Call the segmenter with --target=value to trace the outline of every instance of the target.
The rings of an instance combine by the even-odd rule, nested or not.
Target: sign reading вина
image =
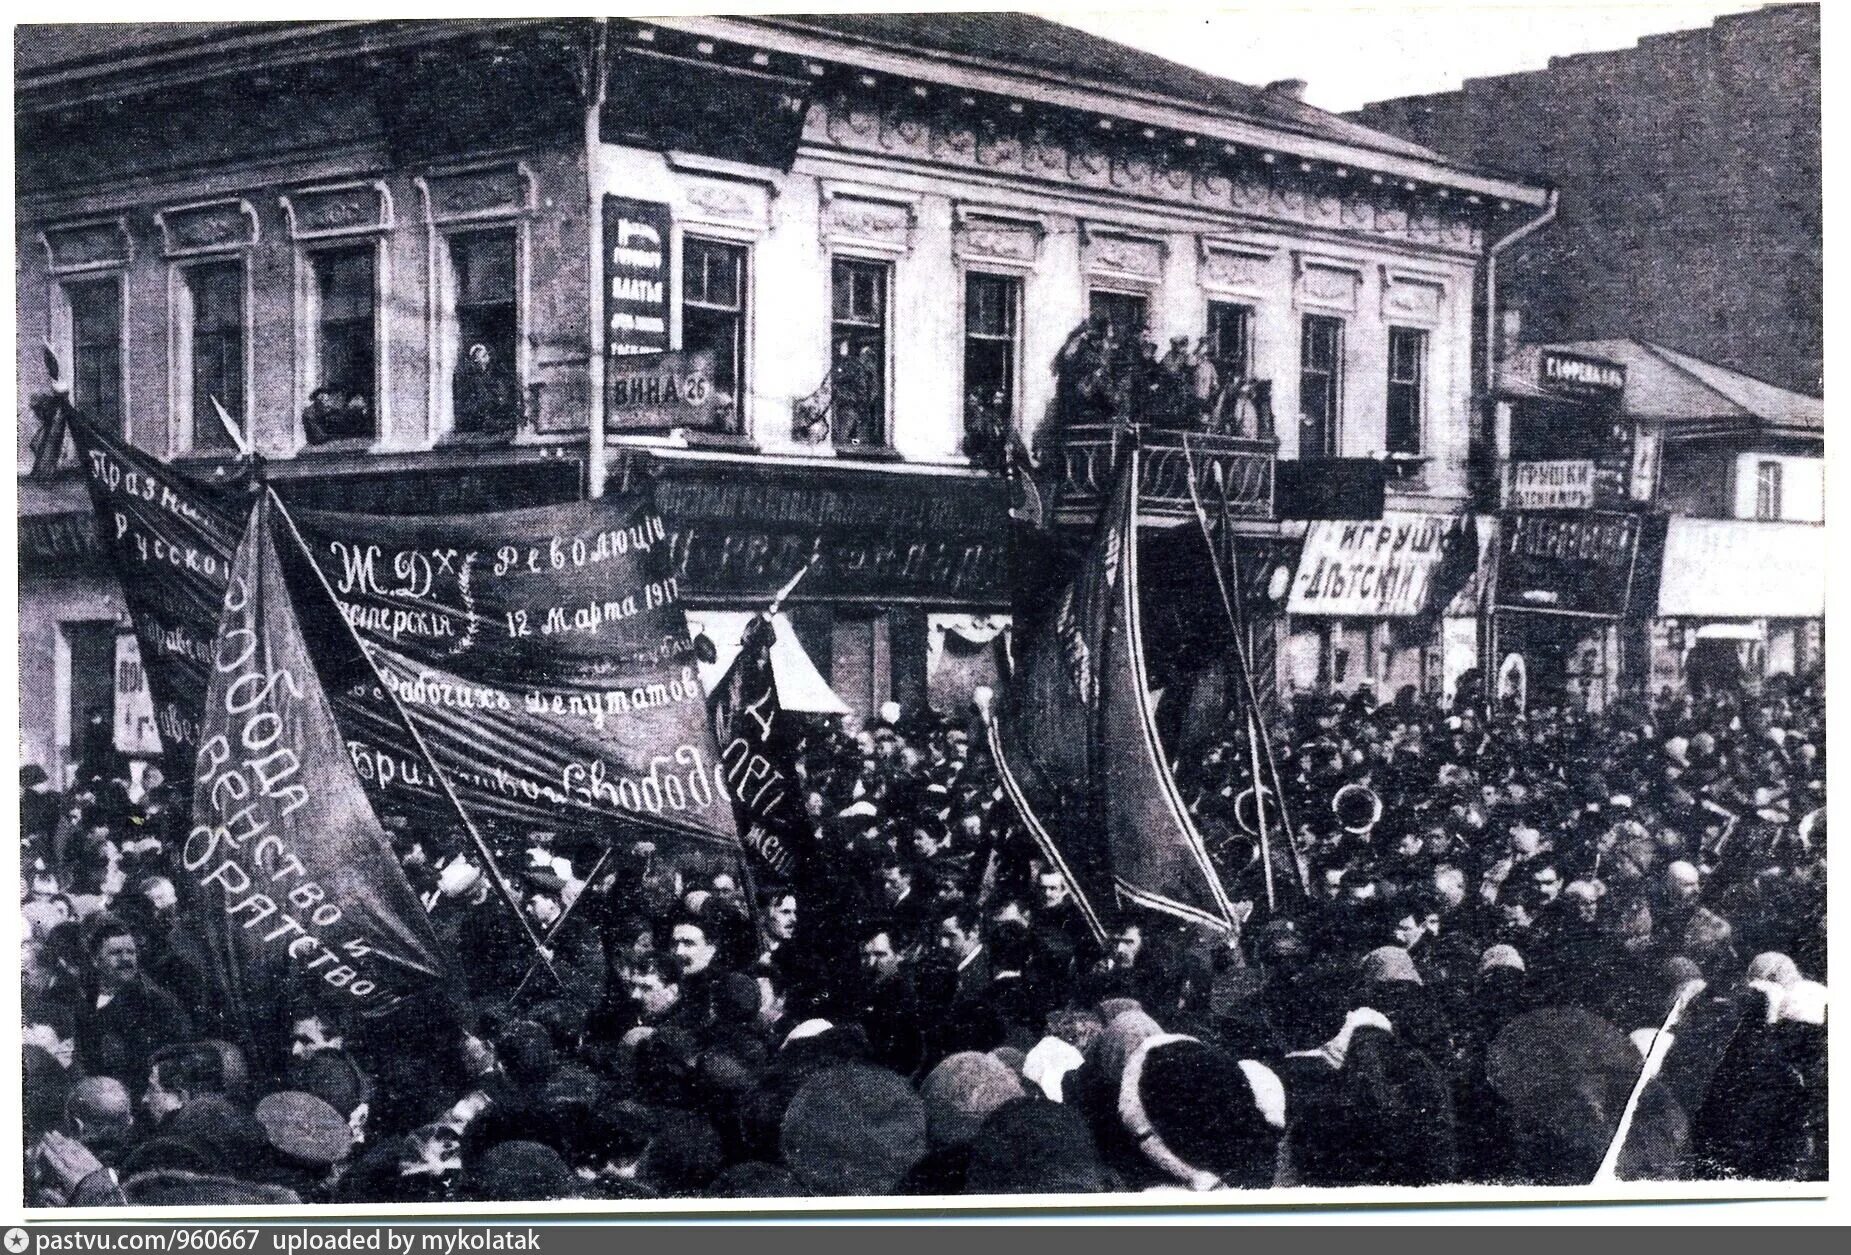
[[[1505,507],[1512,509],[1587,509],[1593,507],[1595,495],[1595,463],[1591,460],[1513,462],[1506,488]]]
[[[714,385],[714,355],[710,349],[613,358],[606,368],[607,426],[613,430],[658,430],[670,428],[707,429],[715,425],[723,410],[723,398]]]

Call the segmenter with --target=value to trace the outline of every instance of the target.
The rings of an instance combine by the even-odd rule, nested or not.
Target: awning
[[[1657,614],[1669,618],[1823,618],[1825,602],[1825,527],[1810,524],[1677,518],[1669,520]]]
[[[786,710],[824,714],[849,714],[851,709],[834,693],[805,652],[792,623],[780,612],[772,620],[776,638],[771,650],[772,666],[781,705]],[[744,632],[755,612],[701,610],[687,612],[690,635],[705,634],[716,648],[716,662],[700,664],[701,681],[710,694],[725,677],[741,650]]]
[[[1695,633],[1695,640],[1719,640],[1759,642],[1764,635],[1753,623],[1730,622],[1728,623],[1713,623],[1700,626]]]

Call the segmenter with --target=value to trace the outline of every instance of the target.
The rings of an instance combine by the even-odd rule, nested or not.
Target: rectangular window
[[[832,411],[835,444],[845,447],[884,447],[889,444],[887,382],[888,364],[891,266],[885,263],[837,257],[832,266]]]
[[[376,247],[370,243],[354,247],[320,250],[309,254],[312,279],[314,353],[311,393],[304,426],[310,444],[353,439],[371,439],[376,436],[377,332]]]
[[[1122,346],[1135,345],[1148,324],[1148,298],[1140,294],[1109,291],[1091,291],[1088,296],[1089,313],[1103,318],[1113,329],[1117,343]]]
[[[724,429],[735,434],[743,431],[743,390],[748,376],[746,322],[748,270],[747,246],[689,236],[684,238],[682,280],[682,344],[684,351],[711,350],[714,362],[714,383],[728,414]]]
[[[1344,324],[1341,319],[1307,314],[1302,323],[1301,348],[1299,458],[1305,461],[1337,456],[1341,392]]]
[[[120,433],[125,429],[122,389],[123,341],[122,289],[119,280],[113,277],[70,284],[64,287],[70,313],[73,403],[107,430]]]
[[[1224,385],[1228,382],[1247,378],[1250,373],[1250,346],[1253,311],[1250,306],[1210,300],[1207,311],[1207,334],[1209,349],[1217,374]]]
[[[498,228],[447,237],[453,284],[456,345],[452,391],[453,430],[459,433],[484,435],[509,434],[518,428],[522,414],[518,348],[519,324],[516,232]]]
[[[1391,326],[1389,330],[1386,423],[1386,452],[1418,455],[1422,450],[1422,433],[1424,406],[1424,390],[1428,337],[1425,331]]]
[[[1019,322],[1021,282],[1015,277],[972,272],[966,275],[964,366],[965,414],[965,453],[985,464],[1000,458],[1012,422],[1019,367]]]
[[[242,260],[226,260],[194,266],[184,270],[184,334],[190,345],[190,387],[193,449],[229,452],[235,445],[213,406],[214,399],[241,427],[245,420],[245,275]]]
[[[1757,464],[1756,479],[1756,519],[1761,520],[1778,520],[1782,518],[1782,463],[1775,461],[1762,461]]]

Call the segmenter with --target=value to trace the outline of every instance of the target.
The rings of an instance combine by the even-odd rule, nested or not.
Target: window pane
[[[741,431],[740,397],[746,373],[745,298],[747,279],[747,246],[684,236],[683,273],[682,346],[685,351],[709,350],[713,354],[716,388],[730,404],[727,431]]]
[[[684,301],[726,308],[742,308],[745,246],[688,237],[684,241]]]
[[[886,295],[889,272],[886,264],[836,258],[832,271],[836,317],[832,330],[832,415],[836,444],[849,446],[884,445],[888,442],[886,393],[887,355]]]
[[[312,253],[319,303],[316,342],[315,383],[304,425],[311,444],[340,439],[369,439],[376,434],[375,266],[373,246],[358,247]]]
[[[1248,372],[1248,345],[1252,312],[1250,307],[1224,302],[1210,302],[1208,309],[1208,337],[1217,368],[1223,376],[1245,378]]]
[[[244,353],[244,273],[242,263],[233,261],[193,267],[185,272],[190,304],[192,355],[192,398],[193,444],[196,448],[229,449],[233,443],[213,405],[214,398],[235,421],[245,418]]]
[[[120,285],[111,279],[72,285],[65,290],[71,313],[73,403],[107,427],[120,431],[123,420],[121,388],[122,346],[122,313]]]
[[[1421,445],[1421,426],[1427,334],[1422,331],[1404,328],[1390,328],[1389,337],[1386,440],[1387,451],[1391,453],[1419,454]]]
[[[505,231],[453,237],[451,244],[457,287],[457,301],[459,305],[514,303],[516,291],[516,250],[514,233]]]

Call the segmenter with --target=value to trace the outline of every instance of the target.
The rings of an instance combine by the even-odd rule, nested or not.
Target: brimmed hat
[[[280,1155],[296,1162],[316,1166],[329,1166],[341,1161],[352,1150],[353,1138],[347,1119],[326,1102],[314,1095],[296,1091],[269,1094],[257,1104],[256,1117],[273,1149]]]

